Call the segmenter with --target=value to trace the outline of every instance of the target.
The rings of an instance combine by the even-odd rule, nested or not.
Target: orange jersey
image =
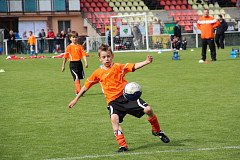
[[[86,56],[86,52],[82,46],[78,44],[74,45],[76,44],[71,44],[67,46],[66,51],[64,55],[64,58],[66,58],[70,61],[77,61],[81,60],[83,56]]]
[[[201,32],[201,38],[204,39],[209,39],[214,38],[214,28],[217,28],[220,24],[221,23],[212,17],[210,16],[207,17],[203,16],[202,17],[201,16],[197,22],[197,26],[198,28]]]
[[[31,45],[35,45],[36,43],[36,39],[33,35],[29,37],[28,40],[28,44]]]
[[[106,98],[107,103],[108,103],[116,99],[122,95],[123,93],[124,86],[128,83],[124,78],[124,77],[128,72],[132,72],[134,71],[133,69],[135,64],[131,64],[127,63],[128,64],[123,64],[115,63],[109,68],[107,70],[102,67],[101,67],[94,71],[92,75],[88,78],[87,79],[84,85],[88,90],[93,84],[100,83],[102,90]]]

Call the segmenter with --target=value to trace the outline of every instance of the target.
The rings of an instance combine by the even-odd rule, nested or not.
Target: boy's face
[[[99,58],[98,56],[100,62],[101,62],[103,66],[108,67],[110,67],[112,63],[113,58],[114,56],[111,52],[101,51],[100,54]]]
[[[70,40],[71,40],[72,43],[76,44],[78,40],[78,37],[76,36],[71,36]]]

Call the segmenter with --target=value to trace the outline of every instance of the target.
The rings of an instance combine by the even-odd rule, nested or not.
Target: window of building
[[[7,12],[8,10],[7,11],[8,6],[7,8],[7,4],[6,0],[0,0],[0,12]]]
[[[36,1],[30,0],[24,0],[24,12],[37,12],[37,8]]]
[[[53,0],[53,11],[66,11],[66,4],[65,0]]]
[[[66,34],[69,27],[70,29],[71,27],[70,21],[58,21],[58,32],[59,34],[62,30],[65,31]]]
[[[39,9],[40,13],[42,11],[51,11],[51,7],[52,5],[51,0],[39,0]]]
[[[80,11],[80,1],[78,0],[69,0],[69,11]]]
[[[10,12],[22,12],[22,0],[11,0],[10,2],[9,0],[10,8]]]

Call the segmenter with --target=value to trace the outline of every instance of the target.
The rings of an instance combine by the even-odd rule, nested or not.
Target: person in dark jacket
[[[218,15],[219,17],[220,26],[216,29],[215,41],[219,50],[220,46],[222,50],[223,48],[224,50],[224,41],[225,37],[224,32],[228,29],[228,25],[224,19],[223,19],[222,15]]]
[[[181,40],[182,35],[181,30],[181,26],[177,23],[174,27],[174,36],[179,38],[180,42]]]

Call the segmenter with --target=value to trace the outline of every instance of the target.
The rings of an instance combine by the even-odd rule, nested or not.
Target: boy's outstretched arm
[[[82,95],[88,90],[85,86],[83,86],[80,91],[77,95],[68,105],[68,109],[72,108],[77,102]]]
[[[152,63],[153,59],[153,57],[149,55],[148,55],[145,61],[141,62],[135,63],[134,70],[136,70],[143,67],[144,66],[149,64]]]

